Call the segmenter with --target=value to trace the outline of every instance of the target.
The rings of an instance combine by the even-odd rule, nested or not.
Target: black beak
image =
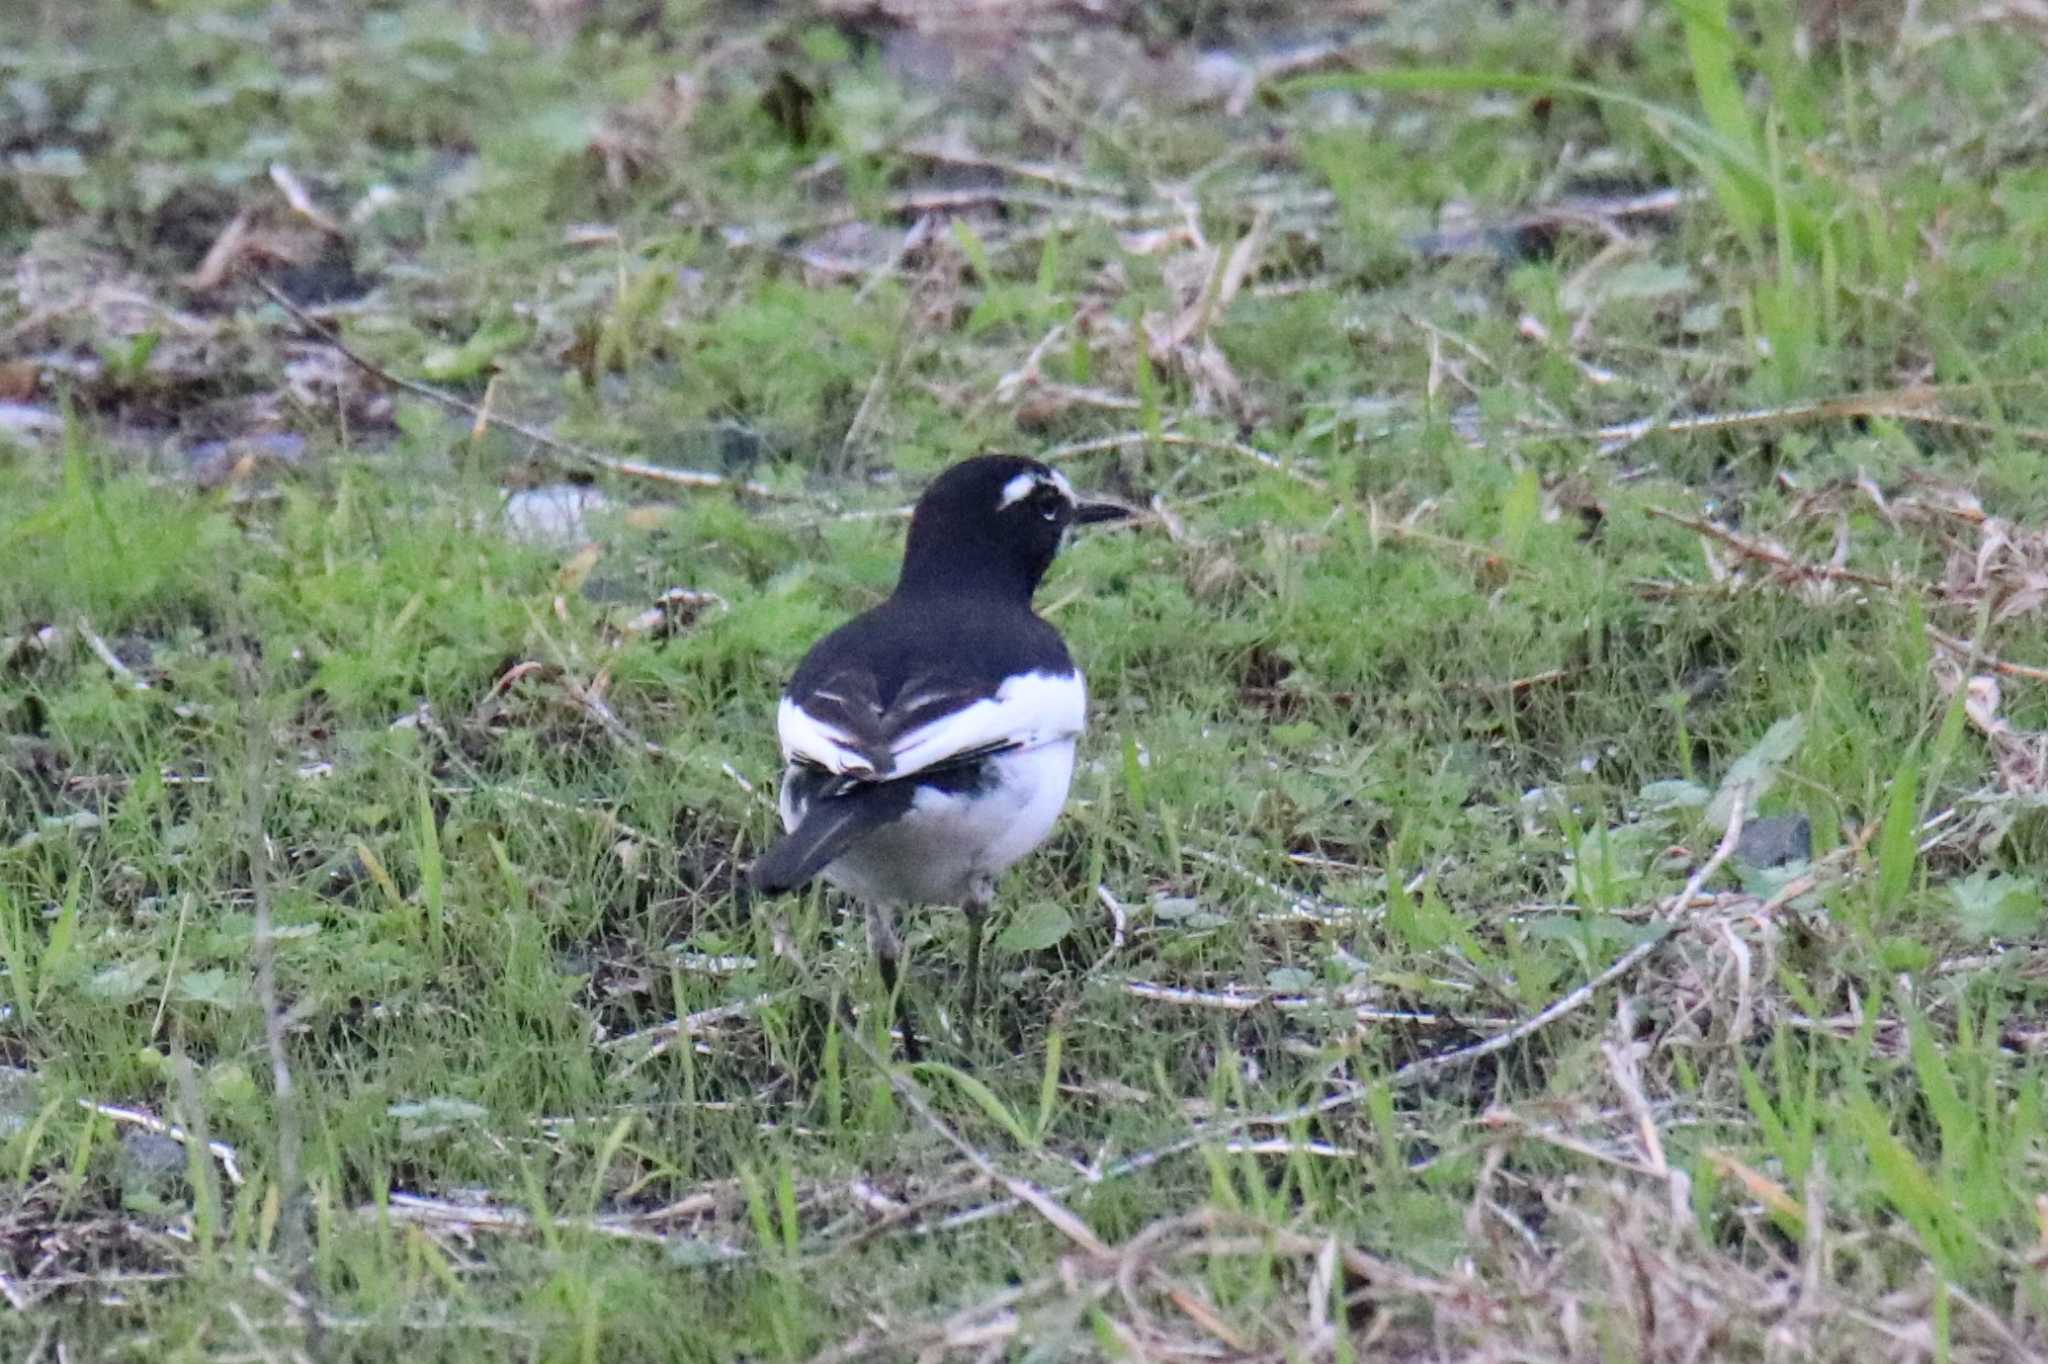
[[[1073,517],[1074,524],[1092,524],[1127,520],[1137,515],[1135,510],[1121,504],[1103,501],[1082,501],[1077,504]]]

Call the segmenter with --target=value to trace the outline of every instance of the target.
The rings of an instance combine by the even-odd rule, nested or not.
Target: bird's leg
[[[909,1002],[900,990],[899,964],[902,946],[889,905],[870,902],[865,905],[866,925],[871,948],[875,956],[887,997],[895,1011],[903,1039],[905,1058],[914,1064],[921,1060],[921,1051]]]
[[[962,907],[968,924],[968,939],[966,965],[967,975],[965,1001],[960,1031],[963,1043],[971,1047],[980,995],[983,929],[991,898],[991,888],[975,887]]]

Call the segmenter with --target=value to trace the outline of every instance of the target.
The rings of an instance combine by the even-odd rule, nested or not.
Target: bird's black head
[[[989,455],[968,459],[946,470],[928,487],[914,509],[898,593],[990,591],[1027,602],[1053,561],[1070,525],[1121,519],[1132,513],[1117,504],[1081,500],[1063,475],[1043,463],[1019,456]]]

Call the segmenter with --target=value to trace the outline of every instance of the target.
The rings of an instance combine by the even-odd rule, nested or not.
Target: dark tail
[[[756,861],[749,875],[755,889],[764,894],[780,894],[800,889],[862,836],[894,817],[893,812],[876,809],[874,803],[856,798],[824,801],[814,804],[795,830],[790,831]]]

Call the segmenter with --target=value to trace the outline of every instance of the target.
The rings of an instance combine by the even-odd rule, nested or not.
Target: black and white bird
[[[965,1034],[978,1004],[982,928],[998,876],[1048,837],[1066,800],[1086,710],[1086,686],[1057,631],[1032,610],[1032,598],[1072,525],[1123,519],[1131,511],[1113,503],[1081,500],[1061,473],[1028,458],[990,454],[956,464],[932,482],[913,510],[899,582],[889,599],[820,639],[798,666],[778,706],[777,727],[785,768],[778,805],[786,834],[753,865],[754,888],[772,894],[795,890],[819,876],[861,901],[885,987],[896,996],[900,952],[893,910],[909,903],[959,907],[969,928]],[[916,1060],[918,1046],[907,1008],[902,1015],[906,1054]]]

